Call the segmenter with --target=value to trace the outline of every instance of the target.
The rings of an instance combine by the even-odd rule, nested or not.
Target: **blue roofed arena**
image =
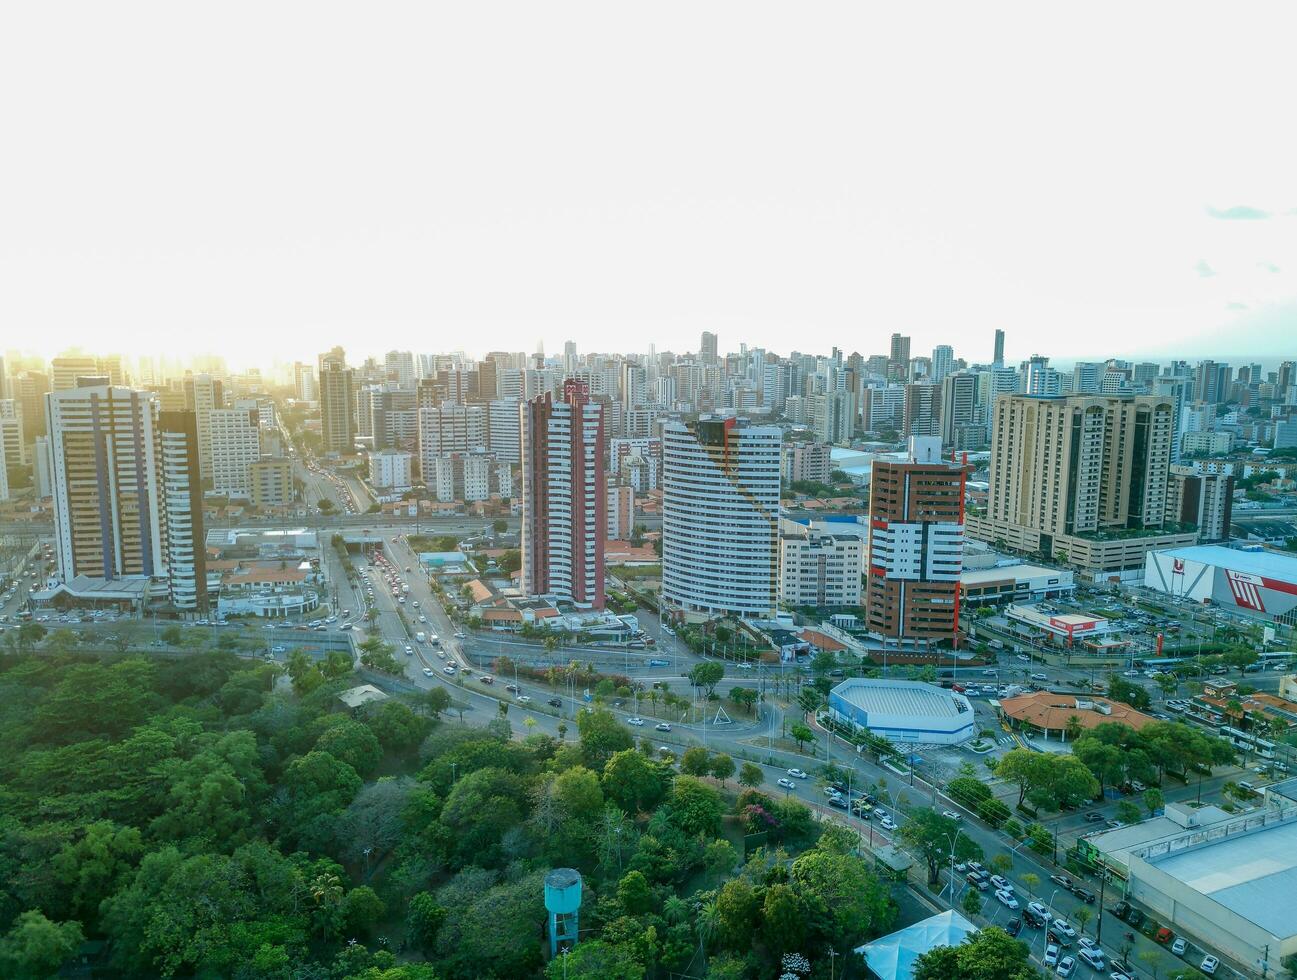
[[[975,735],[974,713],[970,702],[961,694],[926,683],[898,680],[857,678],[847,680],[835,686],[829,693],[829,714],[834,720],[897,742],[942,745],[958,744],[971,738]]]

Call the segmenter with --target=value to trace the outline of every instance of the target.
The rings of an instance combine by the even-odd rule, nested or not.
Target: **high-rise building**
[[[959,373],[946,376],[941,384],[941,402],[939,410],[939,426],[940,436],[945,446],[960,447],[961,428],[972,426],[977,423],[978,408],[977,399],[977,377],[969,373]]]
[[[346,367],[344,354],[340,348],[335,348],[328,353],[321,356],[317,381],[320,402],[322,447],[325,453],[351,453],[354,449],[356,434],[355,411],[356,393],[352,368]]]
[[[1057,371],[1049,366],[1047,357],[1036,355],[1021,364],[1019,371],[1018,391],[1027,395],[1049,397],[1058,396],[1061,392],[1061,379]]]
[[[781,477],[785,484],[806,481],[823,483],[827,484],[830,480],[833,467],[830,447],[825,443],[810,441],[785,442],[781,448]]]
[[[953,641],[957,636],[959,620],[959,587],[964,539],[964,502],[965,468],[942,462],[938,438],[911,438],[909,458],[906,462],[873,461],[870,492],[869,559],[865,603],[868,630],[885,638],[922,643]]]
[[[99,359],[93,356],[69,354],[53,358],[50,363],[51,375],[51,390],[56,391],[68,390],[77,387],[79,378],[89,378],[99,376]]]
[[[604,536],[607,525],[606,445],[603,405],[591,399],[587,384],[569,378],[559,399],[548,392],[524,404],[520,410],[522,434],[522,590],[529,595],[550,596],[582,607],[599,609],[604,607]]]
[[[60,576],[66,584],[80,577],[107,581],[131,578],[165,580],[174,605],[186,610],[202,609],[206,604],[201,489],[199,482],[197,423],[191,413],[160,413],[153,393],[106,385],[91,385],[46,394],[48,454],[54,506],[56,551]]]
[[[415,363],[413,353],[409,351],[389,351],[385,357],[385,373],[388,381],[394,383],[403,388],[413,388],[416,381]]]
[[[1168,399],[1152,396],[1113,398],[1076,396],[1050,399],[1015,396],[1001,399],[996,406],[987,512],[989,517],[1039,529],[1046,534],[1069,535],[1113,529],[1159,528],[1163,523],[1172,436],[1172,407]]]
[[[252,491],[251,467],[261,456],[258,416],[256,410],[228,408],[209,411],[207,419],[209,452],[211,461],[210,478],[213,491],[233,498],[250,499]]]
[[[39,437],[47,434],[46,428],[45,395],[51,390],[49,377],[41,372],[25,371],[14,377],[12,385],[12,395],[21,407],[24,441],[29,444]]]
[[[294,365],[294,385],[296,398],[301,401],[313,402],[318,399],[318,391],[314,367],[297,361]]]
[[[938,345],[932,350],[930,380],[937,384],[952,372],[954,359],[953,348],[948,345]]]
[[[996,368],[1004,368],[1004,351],[1005,331],[1002,329],[996,329],[994,333],[993,355],[992,366]]]
[[[905,391],[904,416],[904,434],[906,438],[936,436],[940,436],[941,428],[941,386],[927,383],[914,383],[906,386]]]
[[[890,343],[890,351],[888,361],[888,377],[897,380],[905,380],[908,374],[910,359],[910,337],[896,333],[892,333]]]
[[[251,503],[254,508],[263,509],[290,505],[296,498],[296,491],[292,458],[263,456],[250,467],[251,493]]]
[[[404,490],[412,486],[412,455],[407,452],[391,450],[370,453],[368,458],[370,484],[376,489],[387,489]]]
[[[864,543],[859,535],[812,527],[785,520],[781,522],[780,545],[780,602],[790,606],[834,607],[861,605]]]
[[[855,431],[857,412],[854,392],[846,391],[830,391],[809,396],[810,423],[812,434],[819,440],[826,443],[849,443]]]
[[[1193,467],[1176,465],[1170,468],[1166,501],[1166,522],[1191,526],[1197,530],[1200,542],[1224,541],[1229,538],[1232,519],[1233,476],[1225,473],[1197,473]]]
[[[754,426],[747,418],[704,416],[692,428],[672,420],[663,426],[663,602],[687,615],[765,617],[775,612],[778,590],[778,542],[781,430],[774,426]]]
[[[709,364],[716,363],[718,356],[718,338],[716,333],[704,331],[701,336],[701,340],[699,352],[700,358],[703,362]]]
[[[1201,361],[1194,370],[1194,383],[1193,400],[1213,404],[1228,401],[1230,392],[1231,370],[1229,365],[1211,361]]]
[[[489,434],[488,439],[490,452],[500,461],[517,465],[521,462],[521,436],[520,399],[503,398],[490,401],[488,408]]]
[[[487,407],[479,404],[465,405],[448,402],[438,407],[426,407],[419,410],[418,452],[421,473],[426,484],[433,469],[436,457],[451,453],[482,453],[488,449],[488,420]]]
[[[165,554],[169,593],[173,605],[182,610],[203,613],[208,607],[206,572],[206,543],[203,531],[203,495],[199,462],[197,420],[193,412],[159,411],[158,417],[161,451],[161,486],[165,516]]]
[[[186,410],[194,413],[198,430],[198,439],[200,470],[203,479],[209,482],[212,478],[212,460],[210,415],[213,410],[224,408],[224,393],[222,381],[206,374],[186,375],[183,382]]]

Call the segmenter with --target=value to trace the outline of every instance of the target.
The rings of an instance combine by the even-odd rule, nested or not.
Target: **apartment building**
[[[482,453],[488,449],[488,417],[486,405],[468,405],[446,402],[439,406],[419,408],[418,456],[425,483],[435,467],[436,457],[452,453]]]
[[[604,405],[592,399],[586,383],[570,378],[564,385],[561,399],[548,392],[526,403],[522,418],[522,589],[527,595],[553,597],[582,607],[600,609],[604,607],[604,535],[607,525],[607,437],[604,425]]]
[[[158,429],[160,437],[161,487],[165,517],[165,561],[171,602],[177,609],[202,613],[208,610],[205,540],[203,529],[203,494],[199,462],[197,418],[193,412],[158,411]]]
[[[231,408],[210,410],[206,415],[207,445],[210,461],[209,473],[213,491],[233,498],[249,499],[252,493],[251,467],[260,457],[260,435],[257,411]]]
[[[1170,469],[1166,498],[1165,515],[1167,523],[1186,525],[1197,530],[1199,542],[1204,543],[1229,540],[1234,488],[1234,476],[1222,473],[1214,474],[1198,473],[1192,466],[1172,465]]]
[[[296,498],[296,488],[292,459],[270,456],[262,456],[250,465],[251,503],[254,508],[263,509],[286,506],[292,503]]]
[[[964,538],[964,467],[942,462],[939,437],[911,438],[908,461],[898,462],[876,460],[872,463],[869,532],[869,565],[865,600],[867,629],[883,638],[922,644],[955,640],[959,622],[958,600]]]
[[[320,404],[322,449],[327,453],[350,453],[354,451],[356,436],[355,408],[356,402],[356,386],[353,369],[346,367],[344,352],[339,348],[335,348],[320,356],[317,380]]]
[[[808,606],[820,608],[862,605],[863,585],[864,542],[859,535],[820,530],[785,520],[780,524],[779,603],[791,606]]]
[[[784,443],[781,448],[781,478],[785,484],[807,481],[827,484],[830,480],[832,469],[831,449],[827,444],[819,442],[795,441]]]
[[[721,616],[768,617],[775,611],[778,592],[778,528],[782,431],[776,426],[755,426],[747,418],[703,416],[691,427],[677,421],[667,422],[663,428],[663,583],[661,597],[665,605],[692,619]]]
[[[369,482],[374,489],[403,490],[413,486],[412,471],[412,454],[402,451],[387,450],[369,453]]]

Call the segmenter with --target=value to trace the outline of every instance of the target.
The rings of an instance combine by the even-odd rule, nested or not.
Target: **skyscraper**
[[[203,495],[199,465],[197,421],[193,412],[159,412],[163,506],[166,517],[166,564],[171,602],[179,609],[204,613],[208,607],[205,560],[205,537],[203,531]]]
[[[912,438],[907,462],[872,462],[869,533],[869,563],[865,601],[868,630],[899,641],[936,642],[954,640],[959,622],[959,586],[964,538],[964,467],[941,462],[939,438]]]
[[[931,358],[931,367],[930,378],[934,383],[938,383],[951,373],[954,359],[952,346],[947,345],[937,345],[933,350]]]
[[[1004,364],[1004,351],[1005,331],[1002,329],[996,329],[994,335],[993,357],[992,366],[996,368],[1003,368]]]
[[[561,400],[548,392],[521,406],[522,448],[522,588],[525,594],[549,596],[587,608],[601,609],[604,605],[604,548],[607,523],[606,450],[607,443],[602,404],[591,399],[587,384],[571,379],[565,382]]]
[[[663,602],[687,615],[765,617],[775,611],[778,588],[778,534],[781,448],[781,430],[774,426],[754,426],[745,418],[704,416],[691,428],[672,420],[663,428]]]
[[[918,436],[940,436],[941,410],[941,386],[927,383],[908,384],[905,389],[904,434],[907,438]]]
[[[910,338],[894,332],[891,336],[888,364],[888,376],[893,379],[903,379],[907,378],[910,356]]]
[[[352,369],[346,367],[344,354],[341,348],[335,347],[329,352],[320,356],[317,383],[320,401],[322,446],[326,453],[348,453],[353,451],[356,436],[355,415],[355,389]]]
[[[700,359],[705,363],[711,364],[716,362],[718,357],[718,338],[715,333],[704,331],[701,336],[700,350],[699,351]]]

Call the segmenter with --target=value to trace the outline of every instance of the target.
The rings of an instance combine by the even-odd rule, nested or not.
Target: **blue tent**
[[[957,912],[952,910],[932,916],[856,949],[864,956],[871,971],[881,980],[911,980],[917,959],[932,949],[941,946],[957,946],[969,935],[977,931],[976,927]]]

